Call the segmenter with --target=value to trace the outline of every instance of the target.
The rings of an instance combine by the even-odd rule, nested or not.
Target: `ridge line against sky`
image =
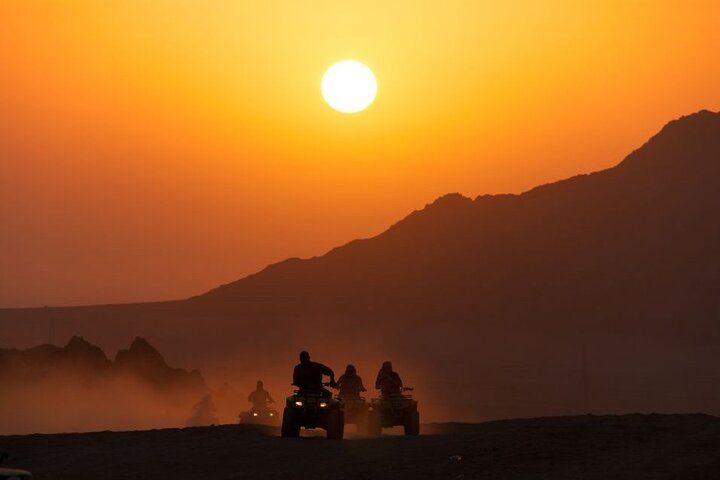
[[[522,1],[504,5],[481,2],[445,2],[442,9],[410,2],[313,2],[312,9],[300,2],[244,2],[199,4],[191,1],[121,2],[78,1],[58,3],[11,0],[0,3],[0,66],[13,74],[0,76],[0,299],[0,307],[119,303],[188,297],[288,257],[317,255],[351,239],[372,236],[430,199],[455,191],[473,197],[486,193],[517,192],[576,174],[612,167],[672,119],[701,109],[720,110],[720,64],[712,61],[720,47],[720,4],[713,1],[614,2]],[[345,117],[324,104],[319,87],[324,70],[343,58],[358,58],[370,67],[378,79],[376,101],[363,113]]]

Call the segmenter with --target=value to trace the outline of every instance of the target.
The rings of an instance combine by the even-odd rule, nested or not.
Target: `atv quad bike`
[[[288,396],[283,414],[281,432],[281,437],[298,437],[301,428],[310,429],[321,428],[326,430],[328,439],[343,439],[345,421],[343,403],[339,400],[331,397],[324,392],[301,392],[296,390],[294,395]]]
[[[335,397],[343,403],[345,420],[345,424],[355,424],[358,432],[365,432],[367,429],[367,422],[369,410],[369,405],[365,398],[360,396],[349,396],[347,395],[343,397],[339,396]]]
[[[253,408],[248,411],[244,411],[239,414],[239,419],[241,424],[275,425],[278,424],[280,415],[276,409],[257,409]]]
[[[0,467],[0,479],[5,480],[32,480],[32,476],[31,473],[25,470],[4,468]]]
[[[32,480],[32,474],[26,470],[14,469],[0,467],[0,480]],[[6,452],[0,452],[0,465],[8,456]]]
[[[419,426],[420,418],[416,400],[410,395],[400,393],[371,399],[368,418],[368,435],[373,436],[379,436],[382,432],[382,428],[387,428],[395,426],[403,426],[405,435],[419,435]],[[403,392],[413,390],[412,388],[403,388]]]

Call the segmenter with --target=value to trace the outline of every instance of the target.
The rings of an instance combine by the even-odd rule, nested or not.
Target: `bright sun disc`
[[[354,60],[345,60],[331,66],[325,73],[321,82],[321,91],[326,102],[335,110],[346,113],[352,113],[364,110],[372,103],[376,96],[377,90],[377,83],[375,77],[370,69],[362,63]]]

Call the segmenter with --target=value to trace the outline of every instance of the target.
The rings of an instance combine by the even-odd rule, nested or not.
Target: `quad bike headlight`
[[[327,405],[327,403],[325,402],[320,402],[319,405],[321,408],[325,408]]]
[[[257,412],[253,412],[253,416],[256,417],[258,416],[258,413]]]
[[[299,401],[295,401],[295,405],[300,407],[301,406],[303,405],[303,402],[298,400]]]
[[[275,413],[271,412],[270,411],[269,416],[273,417],[271,416],[274,416],[274,414]]]

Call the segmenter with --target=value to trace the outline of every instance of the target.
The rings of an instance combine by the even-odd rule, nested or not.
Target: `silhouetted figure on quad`
[[[361,378],[358,374],[353,364],[347,365],[345,373],[338,378],[337,387],[339,391],[338,396],[344,403],[345,419],[346,424],[356,424],[358,432],[365,433],[368,413],[368,405],[364,397],[360,394],[366,391]]]
[[[248,396],[248,401],[254,404],[250,411],[241,412],[239,416],[242,423],[269,424],[274,424],[277,420],[279,415],[277,411],[268,407],[268,403],[274,403],[274,401],[269,393],[264,389],[264,385],[262,381],[258,380],[256,385],[256,389]]]
[[[219,423],[216,413],[216,408],[214,403],[210,394],[207,394],[193,406],[193,413],[186,421],[186,426],[190,427],[205,426],[213,425]]]
[[[260,412],[268,409],[268,403],[274,403],[274,401],[269,393],[264,388],[263,380],[258,380],[256,384],[256,389],[249,396],[247,400],[253,404],[253,410]]]
[[[298,387],[300,394],[311,393],[321,393],[328,398],[331,397],[331,392],[325,389],[322,380],[324,375],[330,377],[329,386],[335,388],[336,384],[333,370],[323,364],[310,361],[310,354],[306,351],[302,351],[299,356],[300,360],[299,364],[295,366],[293,374],[293,380],[292,384]]]
[[[298,437],[302,428],[310,429],[321,428],[327,430],[327,439],[342,439],[344,434],[344,415],[343,404],[340,400],[333,398],[331,392],[325,389],[324,385],[337,387],[333,370],[322,364],[310,361],[310,354],[304,350],[300,355],[300,363],[294,368],[292,384],[298,387],[294,394],[287,397],[282,422],[281,433],[282,437]],[[329,383],[323,384],[323,376],[331,377]]]
[[[380,435],[383,429],[395,426],[403,426],[406,435],[419,435],[419,413],[416,400],[410,396],[402,393],[413,389],[404,387],[398,372],[393,371],[391,362],[385,361],[378,373],[376,381],[376,389],[380,390],[380,398],[373,398],[370,403],[368,421],[368,434],[372,436]]]
[[[402,380],[397,372],[393,371],[391,361],[385,361],[380,369],[376,378],[375,388],[381,391],[382,397],[393,395],[400,395],[403,387]]]
[[[361,393],[366,391],[361,378],[358,374],[353,364],[347,365],[345,373],[338,378],[337,387],[339,391],[339,396],[344,399],[349,398],[360,397]]]

